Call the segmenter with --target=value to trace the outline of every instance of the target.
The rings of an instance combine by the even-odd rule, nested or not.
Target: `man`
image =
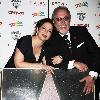
[[[99,64],[99,60],[98,53],[99,52],[98,47],[93,39],[85,27],[82,27],[70,26],[71,17],[70,12],[67,7],[58,6],[54,11],[52,15],[52,18],[54,22],[55,29],[53,34],[51,38],[47,43],[46,45],[50,45],[46,47],[47,51],[48,52],[50,52],[47,55],[47,64],[51,65],[52,66],[57,67],[64,70],[69,69],[71,70],[72,69],[73,76],[74,78],[77,71],[74,71],[75,67],[79,68],[86,68],[86,71],[88,66],[89,72],[88,74],[87,74],[79,80],[80,84],[85,83],[83,90],[84,95],[88,95],[89,93],[93,92],[94,86],[94,79],[97,78],[98,74],[97,72]],[[54,61],[53,59],[56,55],[60,55],[58,56],[63,59],[62,63],[58,64],[56,64],[54,63],[58,61]],[[78,96],[77,95],[76,99],[73,98],[72,100],[80,100]],[[85,100],[93,100],[88,98],[88,99]],[[68,71],[68,70],[66,72],[70,73]],[[81,72],[82,74],[85,72]],[[53,58],[52,59],[48,59],[51,58]]]

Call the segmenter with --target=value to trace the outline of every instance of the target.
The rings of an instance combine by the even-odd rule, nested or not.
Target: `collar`
[[[70,40],[70,35],[69,31],[64,35],[68,35],[68,40]],[[59,33],[61,37],[65,36],[63,35],[60,33]]]

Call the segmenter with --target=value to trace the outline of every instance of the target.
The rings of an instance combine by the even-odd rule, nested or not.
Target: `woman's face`
[[[51,23],[47,22],[45,23],[41,26],[42,27],[37,28],[37,36],[38,36],[40,40],[45,41],[49,39],[52,33],[53,27]]]

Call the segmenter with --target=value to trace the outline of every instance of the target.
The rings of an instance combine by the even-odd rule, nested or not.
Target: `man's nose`
[[[63,19],[62,18],[61,23],[65,23],[64,24],[67,22]]]

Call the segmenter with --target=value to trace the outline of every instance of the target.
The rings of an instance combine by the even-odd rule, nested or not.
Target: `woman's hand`
[[[61,63],[63,59],[61,56],[56,56],[50,59],[52,59],[52,63],[55,64],[53,65]]]
[[[74,67],[78,69],[79,69],[80,72],[84,72],[88,70],[88,68],[86,64],[80,62],[76,62],[75,60],[74,65]]]
[[[43,64],[42,69],[44,69],[47,73],[52,74],[50,73],[54,74],[54,71],[52,71],[56,69],[55,68],[51,66],[45,65],[44,66]]]

